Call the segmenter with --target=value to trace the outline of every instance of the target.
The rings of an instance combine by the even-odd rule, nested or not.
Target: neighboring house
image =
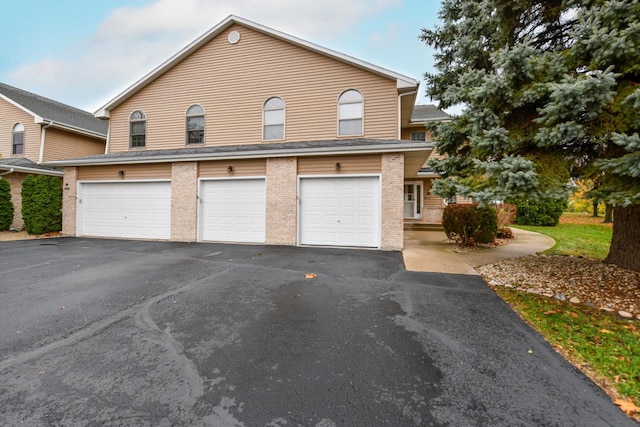
[[[403,248],[404,211],[403,194],[405,179],[414,179],[431,153],[433,142],[402,140],[402,129],[413,126],[411,119],[419,83],[414,79],[328,49],[238,17],[230,16],[99,109],[95,117],[110,120],[106,154],[77,159],[47,162],[49,166],[64,167],[63,233],[68,235],[154,239],[180,241],[216,241],[298,245],[366,247],[396,250]]]
[[[8,85],[0,83],[0,177],[8,180],[11,185],[12,201],[14,205],[14,220],[11,228],[22,229],[24,225],[21,214],[21,197],[22,183],[27,175],[39,175],[63,176],[62,170],[43,165],[44,162],[66,158],[99,154],[104,153],[108,124],[95,118],[89,113]]]

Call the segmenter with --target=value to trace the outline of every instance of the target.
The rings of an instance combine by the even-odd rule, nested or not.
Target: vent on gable
[[[231,31],[228,36],[228,42],[231,44],[235,44],[239,42],[240,38],[240,34],[239,32],[234,30],[235,31]]]

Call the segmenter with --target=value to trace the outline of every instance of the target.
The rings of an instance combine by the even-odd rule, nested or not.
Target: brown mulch
[[[624,269],[596,260],[567,256],[530,255],[526,257],[506,260],[476,268],[482,276],[492,286],[509,286],[521,291],[533,292],[552,297],[558,296],[565,297],[567,301],[573,297],[579,301],[607,311],[624,311],[632,314],[640,319],[640,273]]]
[[[0,242],[7,241],[27,240],[36,239],[48,238],[61,237],[61,232],[53,232],[47,233],[40,235],[32,235],[23,230],[23,231],[14,232],[12,231],[0,231]]]

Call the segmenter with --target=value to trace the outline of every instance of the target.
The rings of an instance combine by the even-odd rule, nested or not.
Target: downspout
[[[398,140],[401,140],[401,134],[402,130],[401,123],[401,98],[404,96],[417,94],[417,90],[415,91],[409,92],[401,94],[398,95]]]
[[[4,172],[0,173],[0,176],[8,175],[14,172],[15,171],[14,168],[10,168],[9,170]]]
[[[110,144],[110,132],[111,128],[110,125],[110,121],[109,123],[106,140],[105,143],[105,153],[103,154],[109,154]]]
[[[46,129],[54,124],[53,121],[48,121],[50,122],[46,125],[42,126],[41,131],[41,135],[40,148],[38,164],[42,164],[44,160],[44,156],[45,142]]]

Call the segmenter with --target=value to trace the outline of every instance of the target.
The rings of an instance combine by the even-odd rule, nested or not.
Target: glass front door
[[[421,217],[422,188],[422,182],[414,182],[412,183],[405,183],[404,188],[404,218],[411,219],[417,219]]]

